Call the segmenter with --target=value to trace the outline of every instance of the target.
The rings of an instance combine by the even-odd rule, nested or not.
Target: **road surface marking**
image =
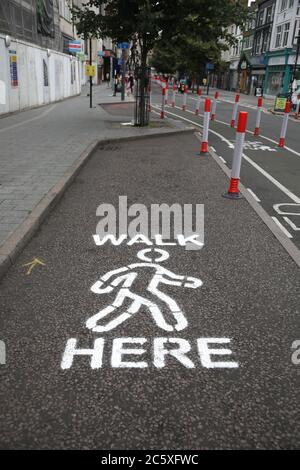
[[[261,201],[256,195],[250,188],[247,188],[248,191],[257,202],[260,203]]]
[[[103,294],[115,291],[116,295],[115,299],[112,304],[105,307],[86,321],[86,327],[95,332],[106,332],[114,329],[140,311],[141,308],[148,309],[153,319],[157,326],[165,331],[181,331],[187,327],[188,323],[184,314],[173,298],[158,289],[160,284],[195,289],[201,287],[203,283],[200,279],[189,276],[185,277],[172,272],[158,264],[146,262],[129,265],[109,272],[104,275],[91,287],[91,291],[96,294]],[[139,293],[134,292],[136,285],[136,280],[139,276],[144,278],[148,273],[149,283],[146,290],[151,293],[153,300],[150,300]],[[160,308],[161,304],[165,306],[165,310],[173,316],[173,324],[168,323],[164,316]],[[127,306],[128,298],[131,304]],[[107,321],[107,316],[113,318]]]
[[[225,159],[221,156],[219,156],[219,158],[226,166],[227,164],[227,163]]]
[[[278,226],[287,237],[291,239],[292,237],[293,239],[293,237],[280,222],[277,218],[273,216],[272,218],[273,220]]]
[[[300,231],[300,227],[298,227],[287,217],[283,217],[283,218],[291,227],[294,231]]]
[[[26,275],[31,275],[33,268],[39,265],[44,266],[45,266],[45,263],[44,263],[40,260],[38,258],[34,258],[31,262],[25,264],[21,267],[29,267],[28,272],[27,270]]]
[[[256,163],[243,153],[243,158],[251,165],[256,169],[283,192],[291,199],[295,202],[295,203],[300,204],[300,198],[294,194],[278,181],[274,178],[266,171]],[[191,120],[174,113],[167,111],[170,114],[180,118],[197,126],[202,128],[204,127],[200,124]],[[215,131],[210,129],[210,132],[214,134],[229,145],[231,144],[232,145],[228,139],[227,139],[222,135]]]
[[[278,146],[278,142],[270,138],[263,135],[260,135],[260,137],[265,139],[271,142],[277,146]],[[287,150],[296,155],[299,157],[300,157],[300,153],[287,146],[285,146],[285,150]],[[213,121],[224,125],[228,127],[230,127],[230,124],[220,120],[215,119],[217,120]],[[246,130],[246,133],[253,135],[253,132],[248,130]],[[188,112],[192,114],[194,114],[195,113],[189,110],[186,110],[186,112]],[[181,108],[177,106],[174,107],[180,110],[181,110]],[[198,114],[203,117],[203,114],[201,113]]]

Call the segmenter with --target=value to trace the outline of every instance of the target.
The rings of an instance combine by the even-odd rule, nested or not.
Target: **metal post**
[[[210,74],[209,70],[207,70],[207,97],[209,94],[209,84]]]
[[[125,58],[126,56],[126,50],[124,49],[122,49],[122,87],[121,100],[124,101],[125,99],[125,82],[126,64]]]
[[[89,42],[89,46],[90,58],[89,63],[90,61],[90,66],[92,66],[92,39],[90,36]],[[90,81],[90,108],[92,108],[92,85],[93,87],[92,81],[92,77],[91,74],[89,79]]]

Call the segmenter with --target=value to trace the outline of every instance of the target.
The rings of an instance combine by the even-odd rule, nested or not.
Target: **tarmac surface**
[[[254,197],[280,227],[285,235],[300,249],[300,152],[299,125],[298,121],[289,120],[286,141],[286,148],[280,149],[278,144],[282,121],[282,117],[263,112],[261,119],[261,136],[254,136],[253,131],[255,127],[256,109],[251,105],[243,104],[239,106],[239,110],[248,112],[247,132],[245,138],[244,157],[241,169],[241,182],[250,190]],[[231,168],[236,131],[229,126],[232,114],[233,105],[227,102],[219,101],[217,105],[216,122],[210,122],[209,144],[226,165]],[[188,94],[187,111],[181,111],[182,97],[179,93],[176,97],[176,108],[166,107],[166,115],[170,118],[181,118],[184,122],[202,126],[203,122],[203,107],[204,99],[201,99],[200,116],[195,116],[196,98]],[[153,97],[154,111],[158,112],[161,102],[161,95],[159,87],[154,84],[153,91]]]
[[[7,346],[7,364],[0,367],[0,447],[8,449],[154,449],[299,448],[299,398],[300,368],[292,362],[292,343],[299,338],[300,275],[297,266],[245,200],[233,201],[220,197],[228,188],[228,180],[212,158],[199,156],[199,142],[192,133],[101,145],[0,284],[0,306],[1,338]],[[96,245],[93,239],[100,218],[95,213],[100,204],[109,203],[118,208],[119,196],[128,196],[128,206],[139,202],[149,209],[151,204],[205,204],[205,246],[200,250],[186,250],[180,245],[152,246],[167,251],[170,256],[160,265],[175,275],[193,277],[204,283],[193,289],[188,288],[186,277],[176,284],[160,284],[160,289],[177,303],[187,323],[177,332],[178,319],[166,301],[148,289],[156,268],[136,257],[139,251],[150,247],[144,244]],[[96,332],[86,326],[87,320],[114,302],[122,284],[118,276],[107,293],[96,293],[90,290],[104,275],[119,268],[137,276],[131,290],[157,306],[163,318],[160,323],[157,316],[146,304],[137,312],[127,316],[125,321],[109,331]],[[131,305],[128,297],[124,304],[95,323],[103,329]],[[82,351],[86,356],[66,356],[66,345],[76,338],[76,348],[99,351],[92,361],[91,351]],[[25,265],[36,257],[46,265],[34,267],[30,276]],[[209,355],[204,338],[210,339],[209,349],[220,349],[219,354]],[[163,320],[169,327],[169,332],[162,326]]]

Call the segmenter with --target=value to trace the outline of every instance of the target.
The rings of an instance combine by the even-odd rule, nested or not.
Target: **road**
[[[229,181],[212,158],[200,158],[197,154],[199,142],[192,133],[104,145],[99,148],[0,284],[1,339],[7,346],[7,364],[0,366],[0,430],[0,447],[24,449],[190,449],[299,448],[299,366],[292,359],[292,346],[299,337],[300,270],[270,231],[245,200],[230,201],[221,197]],[[169,241],[172,245],[156,246],[165,256],[164,261],[151,262],[148,243],[96,245],[94,237],[100,213],[97,209],[100,204],[109,203],[118,208],[120,195],[127,196],[129,205],[142,204],[149,209],[151,204],[205,204],[205,246],[199,250],[187,250],[172,236]],[[226,159],[231,154],[220,147],[216,137],[215,146]],[[30,269],[28,265],[33,259],[41,260]]]
[[[300,122],[289,119],[285,149],[279,149],[278,144],[282,121],[282,117],[263,111],[261,122],[261,134],[258,138],[253,136],[253,131],[255,127],[256,108],[241,99],[240,110],[248,112],[248,121],[245,147],[241,173],[241,181],[249,190],[257,202],[261,203],[262,206],[280,227],[285,235],[293,241],[300,250]],[[210,123],[210,129],[209,144],[226,165],[231,168],[235,138],[235,132],[229,125],[231,119],[233,106],[228,100],[222,101],[222,90],[221,93],[221,101],[218,101],[216,117],[216,121]],[[182,112],[182,95],[176,94],[176,108],[166,107],[166,116],[177,117],[201,127],[203,120],[203,98],[201,104],[200,116],[195,116],[195,110],[197,98],[189,94],[187,100],[187,110]],[[161,88],[154,84],[153,89],[153,97],[154,111],[158,111],[161,104]],[[169,91],[169,104],[171,101],[171,91]]]

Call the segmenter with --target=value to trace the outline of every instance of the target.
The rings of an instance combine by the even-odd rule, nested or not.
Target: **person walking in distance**
[[[110,86],[110,76],[108,72],[106,74],[107,88],[111,87]]]
[[[134,80],[133,76],[134,75],[130,74],[129,78],[128,82],[129,81],[130,90],[131,94],[133,94]]]

